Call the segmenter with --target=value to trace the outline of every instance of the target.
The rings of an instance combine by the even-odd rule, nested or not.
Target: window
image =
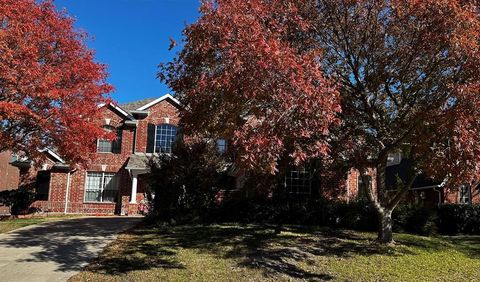
[[[9,19],[6,17],[5,17],[1,20],[0,21],[0,29],[6,29],[8,27]]]
[[[219,153],[224,154],[227,150],[227,141],[224,139],[218,139],[217,142],[217,149]]]
[[[293,194],[311,194],[311,172],[303,166],[302,167],[298,167],[287,171],[285,178],[285,183],[287,192]]]
[[[367,196],[367,185],[371,190],[372,186],[372,177],[368,175],[369,176],[366,176],[368,182],[366,186],[363,181],[363,179],[359,174],[358,179],[358,190],[357,199],[360,200],[364,200],[368,199]]]
[[[461,185],[459,189],[459,203],[462,204],[470,204],[471,202],[471,193],[470,186],[466,185]]]
[[[116,131],[116,139],[112,141],[107,140],[99,139],[97,143],[97,152],[102,153],[121,153],[122,133],[123,133],[121,129],[117,129],[113,127],[109,126],[104,126],[104,129],[108,131]]]
[[[39,171],[36,179],[35,200],[46,201],[48,200],[50,183],[51,175],[49,171]]]
[[[175,141],[177,136],[177,127],[169,124],[161,124],[163,125],[158,125],[156,128],[155,139],[155,153],[171,153],[172,149],[172,145]]]
[[[96,172],[88,172],[87,174],[85,198],[85,202],[114,202],[117,197],[118,188],[117,177],[114,173]]]
[[[11,162],[15,162],[19,160],[19,156],[16,154],[11,154],[10,161]]]

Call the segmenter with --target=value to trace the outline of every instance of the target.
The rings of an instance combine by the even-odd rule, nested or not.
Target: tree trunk
[[[380,211],[378,212],[379,216],[379,228],[377,241],[380,243],[385,244],[389,244],[394,243],[393,238],[393,230],[392,211],[387,211],[383,210],[385,211]]]

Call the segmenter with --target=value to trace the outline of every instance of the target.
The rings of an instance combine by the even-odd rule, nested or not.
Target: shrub
[[[163,154],[159,157],[150,161],[151,174],[150,175],[150,187],[155,196],[153,207],[153,215],[161,220],[180,222],[185,222],[195,220],[202,217],[208,210],[213,208],[216,204],[216,196],[221,188],[225,188],[224,185],[228,178],[226,170],[227,166],[223,156],[218,152],[215,143],[206,141],[188,145],[180,141],[173,146],[171,154]]]
[[[405,232],[422,235],[426,236],[436,234],[438,231],[437,225],[438,221],[437,212],[434,208],[429,208],[422,205],[403,205],[396,208],[392,216],[394,223],[394,232]]]
[[[439,219],[438,221],[439,231],[444,234],[448,234],[451,235],[460,233],[465,234],[480,234],[480,205],[468,205],[448,204],[444,204],[438,207],[438,215]]]
[[[20,189],[8,190],[0,192],[0,204],[10,207],[10,211],[12,215],[26,214],[29,210],[29,207],[34,200],[35,196],[34,192],[28,189],[24,188],[18,188]]]

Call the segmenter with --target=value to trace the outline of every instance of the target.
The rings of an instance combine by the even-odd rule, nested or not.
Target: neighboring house
[[[0,192],[2,191],[15,189],[18,187],[19,177],[19,170],[9,164],[11,162],[15,159],[12,158],[14,157],[11,152],[1,152],[0,155]],[[0,215],[7,214],[10,212],[9,207],[5,207],[0,204]]]
[[[178,129],[180,102],[168,94],[160,98],[138,101],[122,105],[111,104],[101,105],[101,118],[97,121],[106,129],[115,132],[118,137],[115,141],[97,140],[97,152],[86,168],[74,169],[52,150],[44,150],[47,159],[40,168],[33,167],[30,161],[22,160],[15,160],[6,165],[11,159],[5,154],[0,161],[0,174],[7,177],[1,177],[22,186],[33,188],[36,192],[36,199],[32,206],[44,211],[60,213],[107,214],[131,215],[139,213],[139,205],[148,189],[146,175],[149,171],[147,163],[152,154],[169,153],[176,138]],[[318,174],[308,167],[300,167],[286,172],[284,177],[286,190],[291,196],[309,197],[324,196],[329,198],[347,201],[361,200],[366,198],[365,189],[366,185],[371,185],[375,191],[375,171],[370,171],[368,183],[363,183],[358,171],[350,170],[346,175],[333,172]],[[458,195],[446,194],[439,185],[419,178],[414,187],[407,197],[410,201],[428,201],[432,203],[444,202],[465,203],[480,202],[479,190],[462,187]],[[387,171],[387,186],[393,187],[391,181],[404,171],[406,162],[399,156],[392,156]],[[241,170],[234,171],[237,194],[249,194],[244,185],[247,178]],[[226,151],[228,145],[225,140],[218,140],[219,151]]]
[[[0,153],[0,191],[10,190],[18,188],[19,174],[19,170],[9,164],[10,162],[14,161],[14,156],[8,151]]]

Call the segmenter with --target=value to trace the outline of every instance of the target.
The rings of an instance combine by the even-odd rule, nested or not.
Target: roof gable
[[[121,107],[113,103],[109,103],[107,104],[101,104],[97,107],[100,108],[105,107],[109,107],[112,111],[120,116],[120,117],[125,118],[130,120],[134,120],[133,116],[127,111],[125,110]]]
[[[146,104],[137,109],[137,110],[142,111],[146,110],[155,105],[165,100],[166,101],[170,102],[173,105],[178,108],[181,108],[182,106],[180,102],[171,95],[169,94],[167,94]]]

